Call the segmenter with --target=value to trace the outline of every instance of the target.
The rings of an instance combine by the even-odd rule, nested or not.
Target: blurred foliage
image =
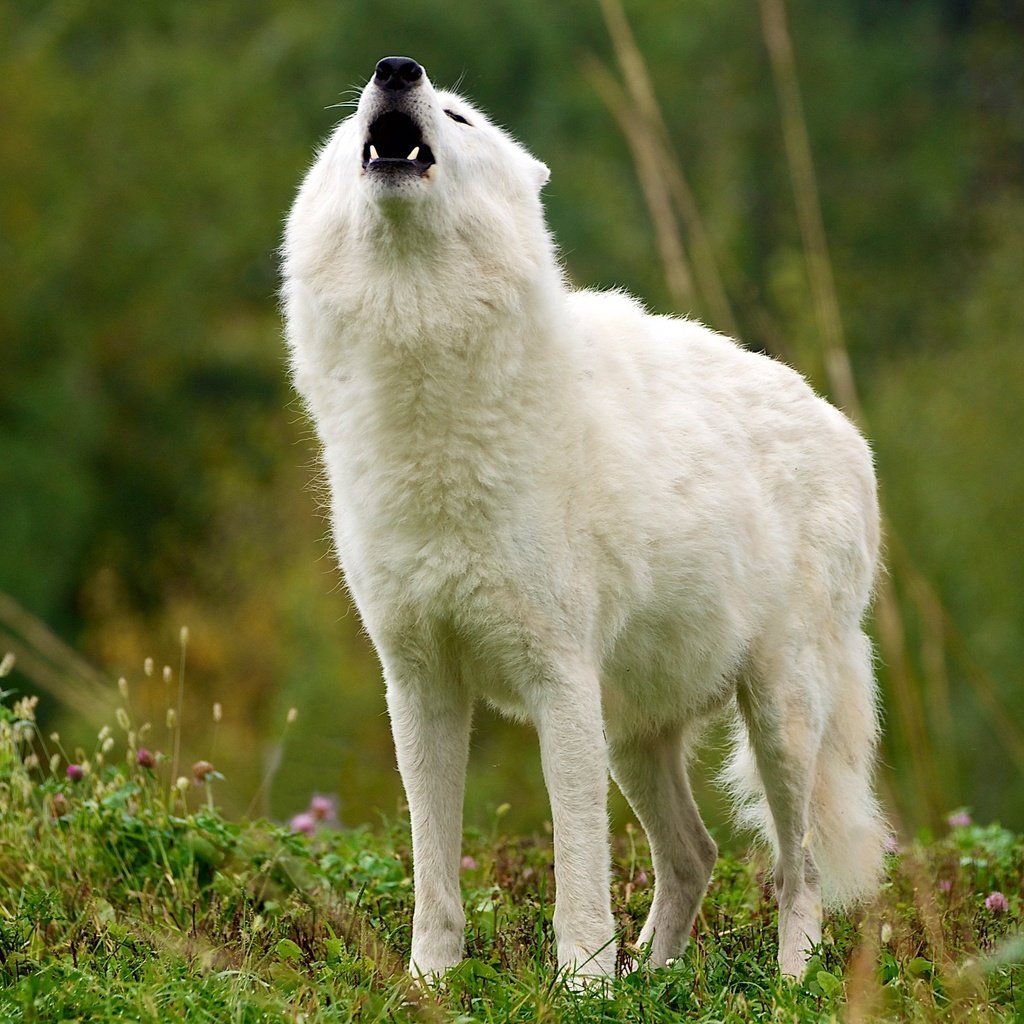
[[[223,702],[218,758],[242,810],[269,771],[276,814],[300,807],[312,789],[340,792],[344,820],[360,821],[400,800],[376,663],[334,573],[318,496],[315,444],[287,383],[277,304],[276,250],[286,209],[313,151],[384,53],[412,53],[443,86],[457,83],[553,168],[546,205],[573,281],[627,287],[664,311],[668,297],[627,147],[584,70],[588,54],[612,62],[597,4],[410,0],[400,4],[221,0],[217,3],[5,0],[0,5],[0,337],[0,586],[112,672],[131,674],[138,699],[158,723],[172,698],[140,669],[147,654],[173,660],[178,626],[191,626],[186,731],[205,733],[210,704]],[[946,608],[960,639],[942,709],[955,728],[949,803],[1024,825],[1024,787],[968,682],[983,672],[1021,720],[1024,463],[1016,446],[1024,431],[1024,301],[1020,239],[1024,230],[1024,8],[1007,0],[848,0],[828,5],[792,0],[788,7],[842,311],[895,532]],[[636,0],[627,10],[655,81],[678,155],[701,205],[745,341],[797,363],[821,384],[816,331],[757,6],[737,0],[697,0],[684,11],[668,0]],[[536,824],[546,814],[532,735],[483,717],[477,738],[469,817],[510,799],[517,824]],[[903,751],[888,748],[898,796]],[[283,741],[278,739],[289,706],[300,714]]]

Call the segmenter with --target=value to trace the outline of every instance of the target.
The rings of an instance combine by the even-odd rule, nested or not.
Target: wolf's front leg
[[[412,830],[415,905],[410,973],[430,981],[463,959],[465,919],[459,884],[462,811],[472,707],[471,699],[459,688],[444,681],[388,679],[387,698],[398,763],[409,806]]]
[[[543,769],[552,811],[556,897],[554,921],[559,967],[576,979],[613,976],[616,952],[610,902],[610,865],[607,812],[608,766],[597,674],[581,672],[551,684],[538,697],[533,714],[540,740]]]

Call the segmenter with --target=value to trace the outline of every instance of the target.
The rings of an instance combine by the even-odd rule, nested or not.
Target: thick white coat
[[[820,933],[821,899],[846,904],[871,893],[877,879],[884,831],[869,784],[877,729],[870,648],[860,629],[876,570],[880,532],[872,459],[858,431],[791,369],[688,320],[650,315],[630,296],[569,289],[545,225],[539,195],[547,169],[460,97],[435,90],[425,77],[401,99],[437,160],[427,173],[384,176],[362,167],[369,124],[396,99],[370,82],[354,114],[338,126],[303,183],[286,227],[284,300],[293,374],[322,440],[338,559],[384,668],[396,747],[412,816],[416,894],[412,970],[439,974],[462,956],[463,915],[458,883],[461,806],[472,702],[477,696],[537,726],[554,824],[559,964],[578,975],[608,974],[614,965],[605,804],[609,766],[651,837],[657,885],[653,910],[639,940],[660,964],[684,946],[716,856],[686,783],[685,753],[708,716],[736,700],[742,721],[729,773],[742,815],[760,826],[777,850],[781,968],[798,974]]]

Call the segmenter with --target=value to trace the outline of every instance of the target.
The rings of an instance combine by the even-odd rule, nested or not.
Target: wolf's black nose
[[[374,79],[377,86],[383,89],[393,91],[404,91],[418,84],[423,75],[423,69],[417,62],[407,57],[398,56],[384,58],[378,62]]]

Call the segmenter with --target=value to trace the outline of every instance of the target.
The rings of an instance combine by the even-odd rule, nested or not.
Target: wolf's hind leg
[[[681,953],[687,942],[717,856],[717,847],[703,824],[692,795],[684,758],[682,728],[672,728],[655,735],[616,741],[610,744],[610,763],[613,776],[646,831],[651,846],[655,879],[655,892],[652,908],[638,940],[640,947],[650,945],[651,964],[660,966]]]
[[[821,942],[822,905],[819,872],[812,853],[811,801],[824,723],[818,660],[806,649],[794,658],[781,656],[746,680],[737,691],[738,703],[745,722],[772,819],[777,846],[775,878],[779,910],[779,965],[783,976],[802,977],[813,947]]]

